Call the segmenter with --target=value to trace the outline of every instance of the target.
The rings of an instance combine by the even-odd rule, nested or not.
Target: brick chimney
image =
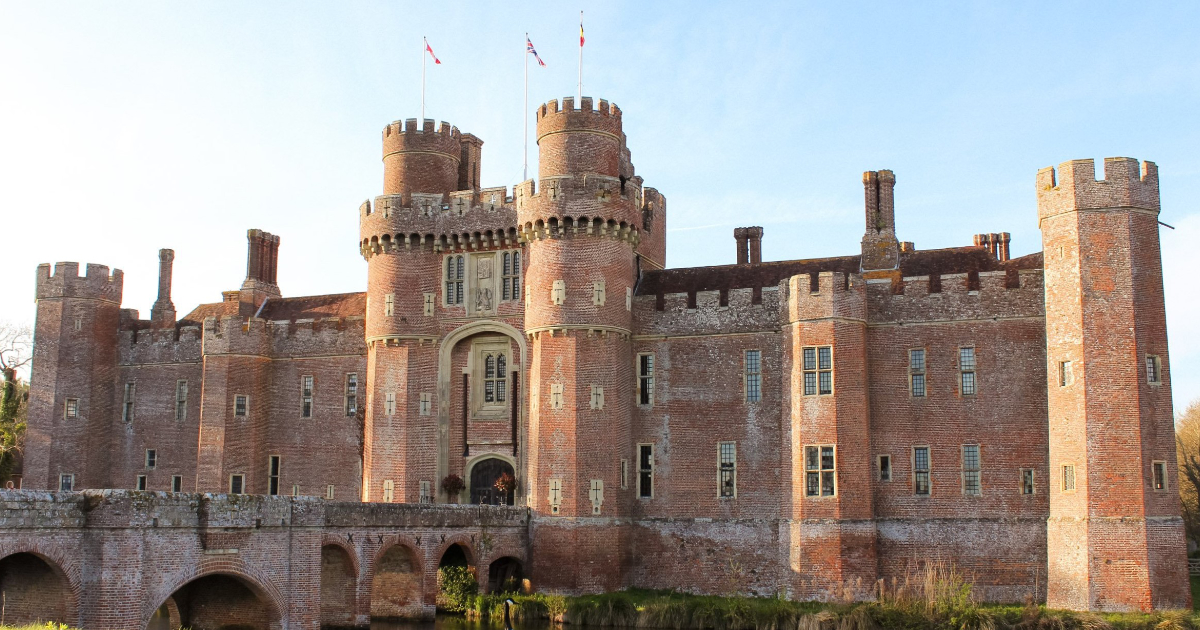
[[[733,234],[736,240],[736,258],[737,264],[742,265],[747,264],[749,259],[748,248],[748,237],[747,228],[740,227],[734,229]]]
[[[763,234],[763,228],[758,226],[734,228],[734,236],[736,240],[737,254],[737,264],[741,265],[750,264],[758,264],[762,262],[761,249],[761,241]]]
[[[252,229],[247,232],[248,244],[247,275],[239,294],[239,315],[246,317],[255,315],[264,301],[272,297],[278,298],[281,294],[276,282],[278,255],[279,237],[257,229]]]
[[[158,297],[151,309],[151,317],[153,328],[173,328],[176,322],[176,311],[170,296],[171,290],[174,252],[170,249],[160,249],[159,254],[160,265],[159,272]]]
[[[1010,256],[1010,246],[1011,236],[1009,232],[999,233],[977,234],[973,238],[974,245],[984,247],[992,257],[1001,262],[1009,260]]]

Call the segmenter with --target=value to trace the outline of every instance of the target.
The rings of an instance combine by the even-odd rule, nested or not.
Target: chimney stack
[[[277,285],[278,248],[280,240],[278,236],[256,229],[252,229],[247,232],[248,244],[247,275],[239,294],[239,314],[243,316],[254,315],[265,300],[272,297],[278,298],[281,294]]]
[[[1010,259],[1010,246],[1011,236],[1009,232],[999,233],[977,234],[973,237],[974,245],[984,247],[991,256],[998,261],[1003,262]]]
[[[761,244],[763,233],[763,228],[759,226],[746,227],[746,231],[749,243],[749,264],[760,264],[762,261]]]
[[[736,240],[737,255],[736,258],[738,265],[742,265],[747,264],[749,260],[748,239],[748,229],[739,227],[734,229],[734,236]]]
[[[159,249],[159,273],[158,296],[151,310],[152,325],[157,328],[169,328],[174,327],[176,320],[176,314],[174,306],[171,300],[171,290],[174,252],[170,249]]]

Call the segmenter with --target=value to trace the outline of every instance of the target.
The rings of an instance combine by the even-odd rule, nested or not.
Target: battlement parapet
[[[435,120],[425,119],[419,128],[415,117],[402,121],[396,121],[386,126],[382,133],[383,145],[383,158],[395,153],[412,152],[432,152],[445,154],[456,162],[460,160],[462,135],[458,128],[442,120],[435,130]]]
[[[1040,220],[1062,213],[1077,210],[1126,208],[1158,213],[1160,209],[1159,186],[1157,165],[1150,161],[1139,162],[1135,158],[1116,157],[1104,159],[1105,177],[1102,181],[1096,179],[1094,160],[1089,159],[1064,162],[1057,167],[1047,167],[1038,171],[1036,183]]]
[[[866,294],[866,283],[861,275],[827,271],[813,274],[799,274],[789,277],[780,283],[786,289],[785,296],[787,308],[782,314],[785,325],[803,321],[820,320],[834,318],[866,322],[867,317]]]
[[[588,173],[550,176],[541,178],[540,182],[529,180],[514,187],[514,203],[522,232],[527,234],[527,240],[534,238],[553,237],[555,233],[544,231],[552,226],[578,225],[581,229],[591,223],[614,224],[623,230],[627,228],[629,233],[636,235],[644,225],[644,188],[630,180]],[[655,191],[657,204],[665,205],[665,200]]]
[[[153,328],[146,328],[123,330],[119,333],[119,362],[123,365],[133,365],[195,362],[200,360],[202,353],[202,331],[200,326],[182,326],[178,328],[157,329]]]
[[[867,295],[870,323],[907,323],[1044,317],[1044,293],[1042,269],[1004,270],[872,280],[867,283]]]
[[[637,295],[633,299],[634,334],[642,336],[708,334],[733,334],[749,332],[778,330],[780,294],[777,286],[756,288],[743,288]]]
[[[49,263],[40,264],[37,269],[35,299],[69,298],[92,299],[120,304],[122,299],[123,285],[123,271],[116,269],[110,271],[108,266],[88,263],[84,277],[79,275],[79,262],[59,262],[54,264],[53,275]]]
[[[333,317],[318,319],[277,320],[270,321],[257,318],[242,319],[233,317],[220,318],[210,317],[204,321],[203,350],[204,355],[229,354],[250,354],[267,358],[326,355],[331,354],[365,354],[365,319],[362,315],[342,318]]]
[[[536,131],[539,148],[539,177],[544,179],[550,176],[589,173],[615,177],[630,177],[634,173],[626,152],[620,109],[604,100],[600,100],[598,109],[593,109],[593,98],[583,97],[577,110],[573,98],[563,98],[563,108],[559,109],[557,100],[552,100],[537,109]]]
[[[376,196],[374,203],[367,201],[359,206],[360,238],[364,240],[385,234],[427,233],[432,234],[467,232],[486,230],[502,230],[516,225],[516,212],[505,187],[457,191],[447,195],[414,193],[406,196],[397,194]]]
[[[563,130],[578,130],[589,129],[604,130],[619,136],[621,128],[622,112],[617,105],[606,100],[585,96],[580,99],[579,108],[575,107],[575,97],[563,97],[560,108],[558,99],[551,99],[536,109],[536,119],[538,127],[538,140],[545,134]]]

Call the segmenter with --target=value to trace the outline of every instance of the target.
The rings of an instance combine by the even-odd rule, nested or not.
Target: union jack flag
[[[527,53],[531,53],[533,55],[540,66],[547,66],[541,59],[534,47],[529,38],[527,36]]]

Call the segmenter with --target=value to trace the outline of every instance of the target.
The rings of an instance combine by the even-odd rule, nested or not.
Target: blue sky
[[[964,245],[978,232],[1010,231],[1015,256],[1040,250],[1033,182],[1037,169],[1071,159],[1126,155],[1160,164],[1164,220],[1179,229],[1162,233],[1176,408],[1200,397],[1200,336],[1190,320],[1200,312],[1189,272],[1193,243],[1200,243],[1200,213],[1193,192],[1200,170],[1195,112],[1200,111],[1200,3],[1113,2],[727,3],[587,2],[583,92],[620,104],[637,172],[668,197],[668,264],[675,267],[733,262],[732,230],[736,225],[763,224],[766,260],[854,254],[862,232],[862,170],[895,170],[898,235],[922,248]],[[245,229],[255,227],[282,235],[279,281],[288,296],[364,290],[366,266],[357,253],[357,206],[381,191],[380,132],[387,122],[419,115],[421,37],[426,35],[444,64],[429,68],[426,116],[450,122],[484,139],[483,185],[512,185],[521,179],[523,44],[527,30],[548,66],[530,68],[530,104],[575,93],[578,6],[561,2],[415,3],[216,2],[196,3],[0,2],[0,201],[12,298],[0,299],[0,319],[32,321],[34,267],[57,259],[102,263],[125,270],[125,305],[147,313],[156,293],[156,249],[176,249],[174,302],[182,313],[239,285],[244,275]]]

